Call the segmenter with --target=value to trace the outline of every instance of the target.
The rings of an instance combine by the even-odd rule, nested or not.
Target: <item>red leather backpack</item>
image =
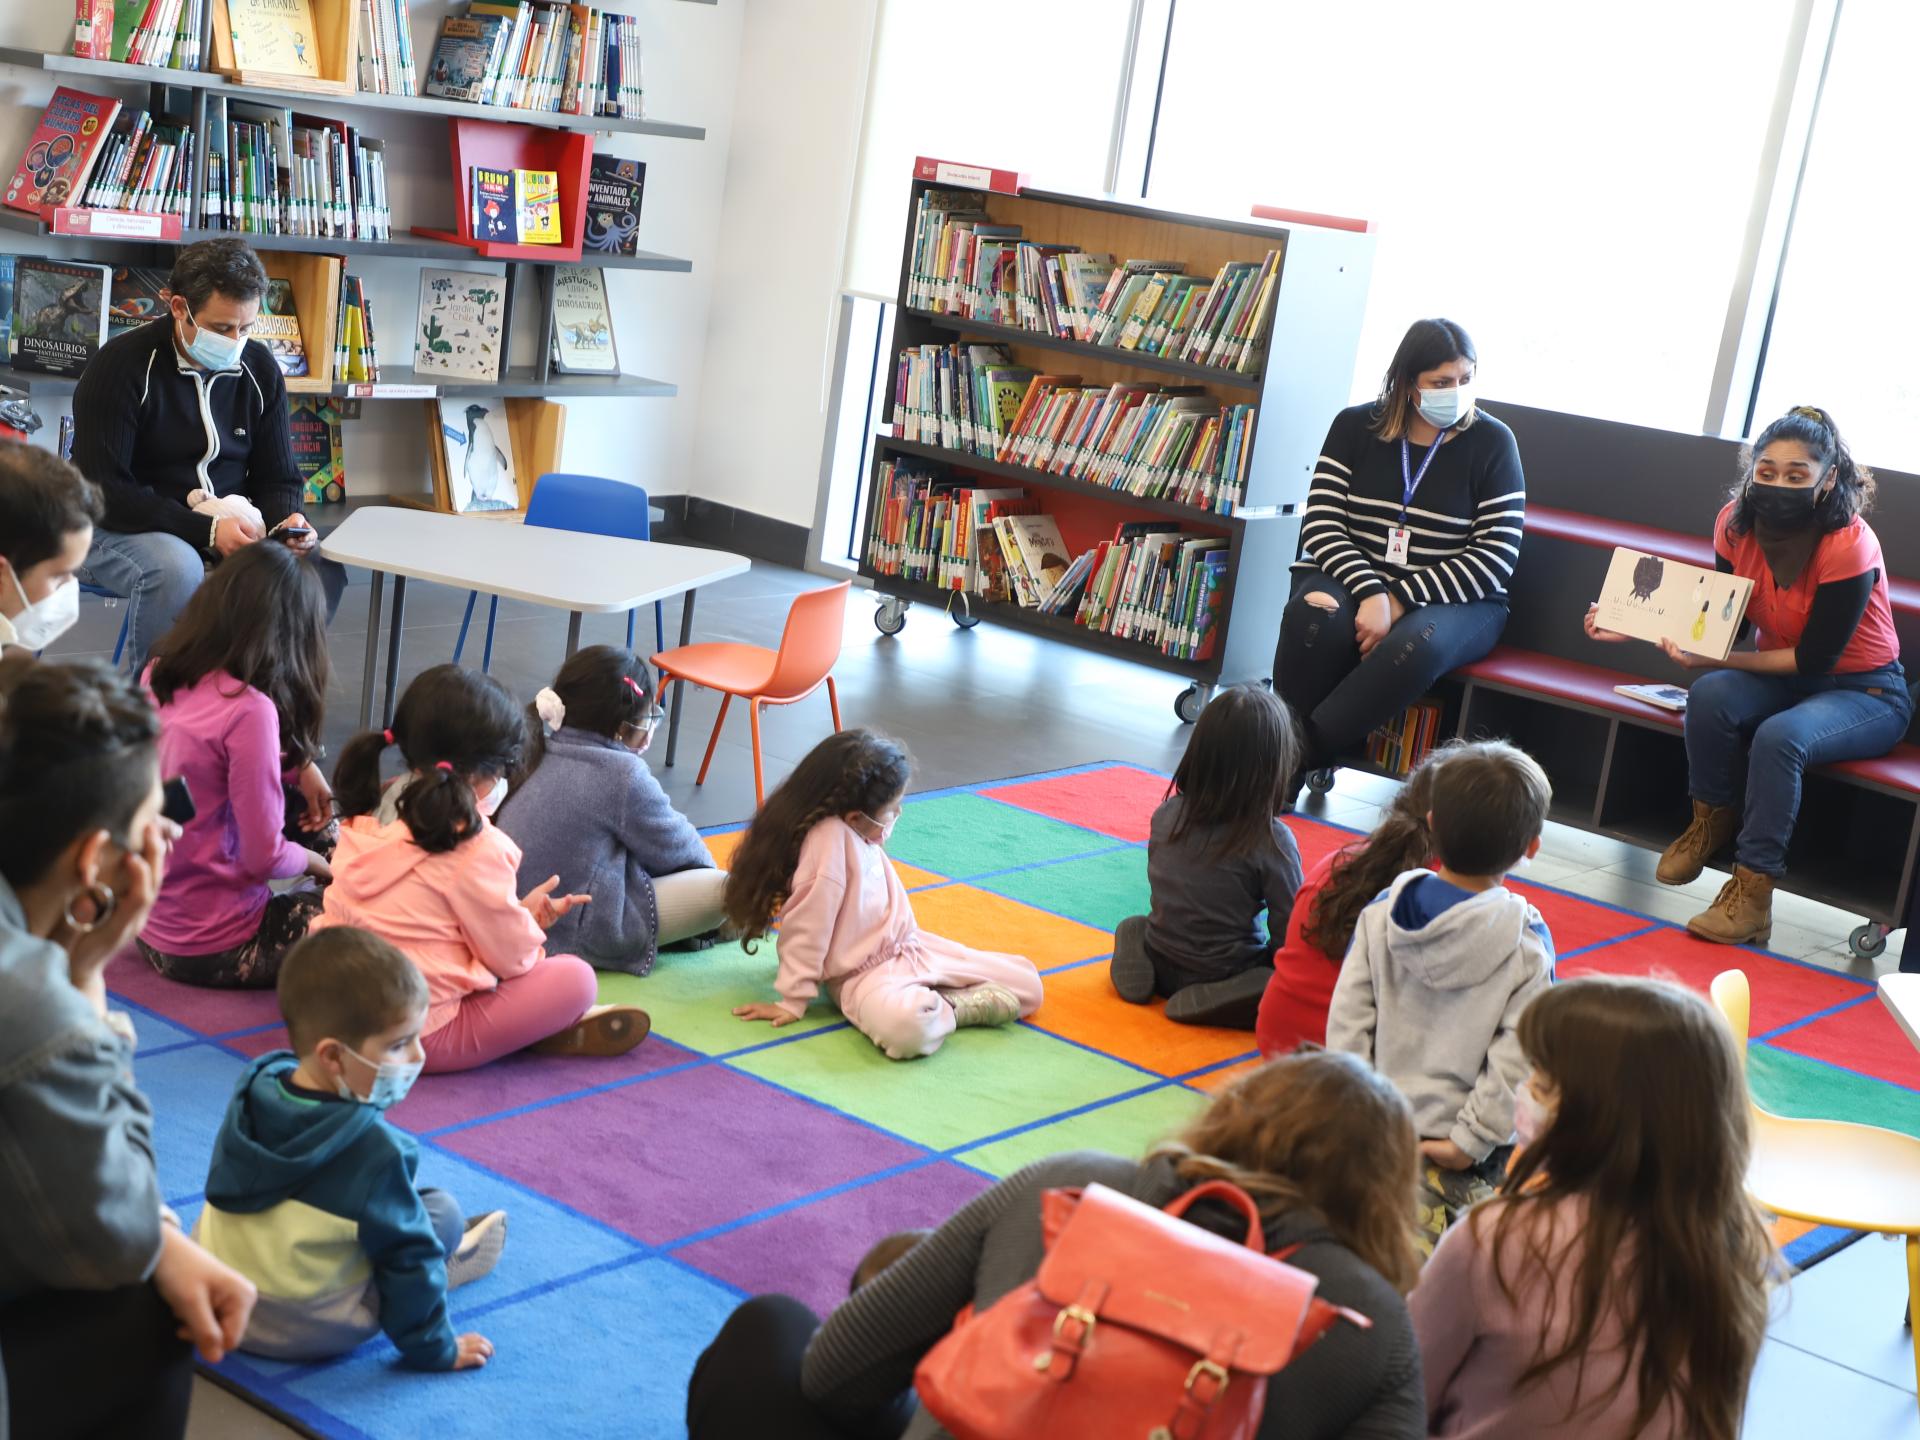
[[[1097,1183],[1082,1190],[1049,1190],[1042,1197],[1047,1252],[1035,1278],[981,1313],[963,1312],[952,1331],[922,1359],[915,1381],[920,1401],[958,1440],[1019,1440],[1023,1437],[1142,1437],[1146,1440],[1252,1440],[1260,1425],[1267,1381],[1339,1319],[1370,1328],[1368,1318],[1316,1298],[1317,1277],[1266,1254],[1258,1208],[1246,1191],[1221,1180],[1197,1185],[1160,1211]],[[1236,1244],[1178,1218],[1205,1197],[1227,1201],[1246,1217],[1245,1242]]]

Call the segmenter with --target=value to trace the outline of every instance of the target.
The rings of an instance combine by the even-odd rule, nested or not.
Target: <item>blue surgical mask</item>
[[[1472,384],[1468,383],[1454,387],[1434,389],[1422,389],[1417,392],[1419,412],[1423,418],[1441,430],[1449,429],[1467,415],[1473,408],[1474,398]]]
[[[390,1062],[377,1065],[355,1051],[346,1051],[375,1071],[375,1079],[367,1097],[358,1096],[343,1076],[336,1080],[336,1090],[342,1099],[363,1103],[383,1111],[399,1103],[404,1099],[422,1071],[424,1062]]]
[[[198,364],[210,370],[220,371],[233,368],[238,362],[246,341],[243,337],[229,337],[195,325],[194,339],[184,344],[185,353]]]

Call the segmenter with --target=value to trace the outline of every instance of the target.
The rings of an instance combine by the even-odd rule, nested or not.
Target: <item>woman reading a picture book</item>
[[[1519,555],[1526,489],[1517,446],[1509,427],[1474,407],[1477,354],[1467,332],[1447,319],[1425,319],[1411,326],[1392,358],[1378,401],[1344,409],[1334,418],[1311,482],[1290,600],[1283,612],[1274,672],[1274,687],[1303,722],[1304,760],[1288,794],[1297,794],[1300,777],[1357,753],[1368,734],[1421,697],[1441,675],[1484,656],[1497,641],[1507,620],[1506,582]]]
[[[1770,937],[1772,890],[1783,873],[1807,766],[1883,755],[1901,740],[1913,718],[1880,543],[1863,516],[1872,503],[1875,478],[1852,458],[1829,413],[1814,407],[1799,407],[1769,425],[1742,455],[1742,475],[1714,523],[1716,569],[1754,582],[1745,618],[1756,630],[1756,648],[1715,660],[1661,642],[1667,657],[1688,669],[1710,669],[1690,686],[1685,726],[1693,820],[1661,856],[1656,877],[1670,886],[1690,883],[1730,840],[1736,841],[1733,873],[1710,908],[1687,922],[1694,935],[1725,944],[1763,943]],[[1599,628],[1592,607],[1584,623],[1589,637],[1614,643],[1628,637]]]

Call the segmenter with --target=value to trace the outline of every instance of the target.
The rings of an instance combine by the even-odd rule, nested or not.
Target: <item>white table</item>
[[[1911,1043],[1920,1048],[1920,973],[1891,972],[1880,977],[1877,988],[1881,1003],[1892,1015]]]
[[[371,728],[384,578],[395,576],[381,723],[391,724],[401,647],[406,582],[412,578],[568,610],[570,614],[566,654],[575,653],[583,613],[620,613],[678,595],[684,596],[678,643],[689,644],[696,589],[749,571],[750,560],[740,555],[667,543],[638,541],[390,506],[371,506],[352,513],[320,543],[321,554],[342,564],[368,569],[372,575],[359,721],[362,729]],[[665,762],[673,764],[684,686],[675,686]]]

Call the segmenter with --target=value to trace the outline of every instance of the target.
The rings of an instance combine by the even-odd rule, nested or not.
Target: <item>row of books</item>
[[[1365,746],[1365,757],[1369,762],[1393,775],[1406,775],[1415,769],[1440,740],[1444,709],[1442,702],[1424,698],[1368,735]]]
[[[361,277],[344,272],[341,277],[335,334],[334,372],[336,380],[342,382],[379,382],[380,374],[373,320]]]
[[[641,116],[643,95],[639,31],[634,17],[580,4],[548,3],[544,0],[470,0],[466,15],[446,17],[429,66],[426,95],[534,111],[620,117]]]
[[[207,0],[76,0],[73,53],[76,57],[187,70],[200,69]]]
[[[358,0],[358,15],[356,70],[359,91],[409,97],[419,94],[407,0]],[[283,3],[301,4],[303,0],[283,0]]]
[[[81,207],[186,216],[190,215],[192,173],[197,137],[186,121],[152,116],[145,110],[128,110],[121,113],[100,152],[77,202]]]
[[[392,239],[391,211],[388,202],[383,140],[364,135],[345,121],[295,112],[291,108],[212,96],[208,97],[208,155],[200,221],[205,227],[249,233],[382,241]]]
[[[1087,387],[1078,375],[1040,375],[1016,364],[1000,345],[912,346],[901,351],[896,369],[893,436],[1067,476],[1133,495],[1171,500],[1228,515],[1245,502],[1256,407],[1246,403],[1223,404],[1200,387],[1127,382]]]
[[[907,288],[908,308],[950,314],[1103,346],[1146,353],[1243,373],[1254,373],[1267,337],[1280,270],[1281,250],[1270,249],[1261,262],[1229,261],[1211,278],[1186,274],[1179,260],[1116,259],[1069,244],[1042,243],[1022,238],[1022,226],[993,224],[977,192],[928,190],[917,199]]]

